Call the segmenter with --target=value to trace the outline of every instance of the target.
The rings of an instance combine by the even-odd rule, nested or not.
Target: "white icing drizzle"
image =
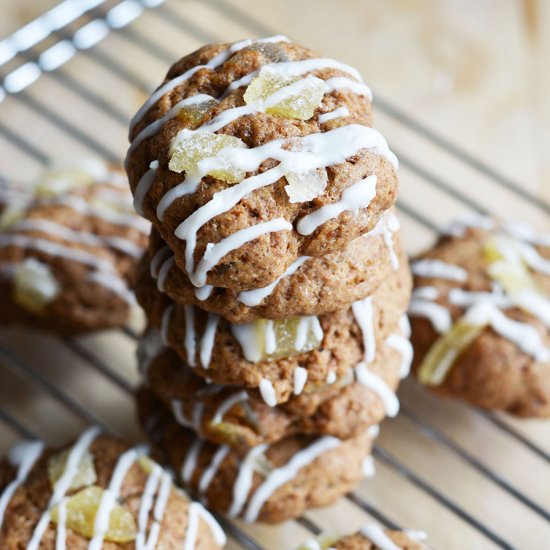
[[[544,324],[548,328],[550,328],[550,300],[530,289],[524,289],[515,293],[511,297],[512,303],[523,310],[528,312]]]
[[[297,77],[316,70],[329,68],[333,68],[350,74],[359,81],[354,84],[359,84],[363,81],[360,74],[355,68],[335,60],[327,58],[315,58],[296,61],[291,61],[267,64],[256,70],[231,83],[222,96],[222,98],[227,96],[233,91],[243,86],[248,86],[256,76],[265,71],[271,71],[288,78]],[[372,95],[367,87],[363,85],[362,89],[362,95],[366,95],[372,98]],[[334,90],[344,86],[336,83]],[[352,85],[354,81],[347,79]],[[335,77],[338,78],[346,78],[344,77]]]
[[[167,245],[161,248],[156,252],[151,261],[150,266],[150,273],[152,278],[157,278],[160,266],[172,253],[170,247]]]
[[[210,423],[214,425],[223,422],[224,415],[236,404],[244,401],[248,400],[248,396],[247,391],[243,390],[230,396],[223,401],[215,412]]]
[[[319,115],[318,122],[321,124],[337,118],[346,117],[350,114],[348,107],[342,106],[337,108],[330,112]]]
[[[355,318],[361,330],[363,337],[364,360],[355,366],[355,375],[358,382],[367,387],[377,394],[382,401],[386,414],[391,417],[395,416],[399,409],[399,402],[394,392],[380,376],[369,370],[368,365],[374,360],[376,353],[376,340],[374,330],[374,310],[372,300],[370,296],[362,300],[352,303],[352,310]]]
[[[520,255],[528,266],[535,271],[537,271],[545,275],[550,275],[550,260],[543,258],[538,252],[535,247],[529,244],[525,243],[518,243],[519,251]]]
[[[372,542],[381,550],[401,550],[401,548],[394,544],[391,539],[387,536],[381,527],[376,524],[372,523],[364,526],[360,529],[360,534]]]
[[[500,290],[494,290],[491,292],[471,291],[467,291],[460,288],[451,288],[448,295],[449,300],[452,304],[462,308],[467,308],[481,301],[488,301],[500,308],[507,308],[513,305],[510,297],[506,295],[501,287],[496,287]]]
[[[297,224],[297,229],[300,234],[305,236],[310,235],[319,227],[331,219],[335,218],[344,212],[349,211],[357,216],[361,208],[366,208],[376,195],[376,187],[377,175],[371,175],[366,178],[353,184],[343,191],[340,201],[326,205],[300,219]]]
[[[399,410],[399,401],[394,392],[380,376],[370,371],[364,362],[361,362],[355,366],[355,372],[357,381],[364,386],[367,387],[377,394],[382,401],[387,416],[392,417],[396,416]]]
[[[393,212],[389,212],[383,219],[382,229],[384,241],[388,250],[392,267],[396,271],[400,266],[399,259],[395,251],[393,240],[393,233],[395,233],[399,230],[400,226],[399,220]]]
[[[378,424],[370,426],[367,430],[367,434],[373,439],[375,439],[378,437],[380,430],[380,428]]]
[[[199,524],[201,519],[205,521],[209,526],[215,542],[217,546],[224,547],[227,541],[225,534],[213,516],[198,502],[191,502],[189,505],[186,531],[183,546],[183,550],[195,550],[199,529]]]
[[[274,408],[277,404],[277,398],[276,394],[275,389],[271,381],[265,378],[261,378],[259,385],[259,390],[263,400],[269,406]]]
[[[81,231],[75,231],[64,225],[46,219],[28,218],[17,223],[11,230],[19,231],[32,230],[38,231],[59,237],[65,240],[94,247],[104,247],[106,245],[134,258],[139,258],[143,252],[143,248],[128,239],[115,236],[101,236],[93,233]]]
[[[337,381],[337,376],[335,371],[329,371],[327,375],[327,379],[326,380],[328,384],[332,384]]]
[[[63,471],[61,475],[54,485],[53,492],[48,502],[47,506],[34,529],[31,539],[27,546],[27,550],[38,550],[45,532],[51,520],[51,512],[54,507],[59,505],[66,495],[78,471],[78,466],[82,458],[101,431],[99,427],[91,427],[80,436],[70,451],[67,458]]]
[[[165,292],[165,285],[166,279],[170,271],[175,264],[175,257],[172,255],[166,259],[162,264],[158,272],[157,285],[157,289],[161,292]],[[153,267],[151,264],[151,270]]]
[[[191,281],[195,286],[200,287],[205,285],[208,272],[226,255],[232,251],[239,248],[245,244],[267,234],[286,230],[291,231],[293,228],[292,224],[283,218],[278,218],[266,222],[262,222],[238,231],[215,244],[210,243],[207,246],[202,258],[197,265],[195,272],[189,272],[188,274]]]
[[[389,336],[385,341],[386,344],[400,353],[401,355],[400,377],[405,378],[409,373],[413,357],[413,348],[411,343],[408,338],[396,333]]]
[[[362,332],[365,362],[368,364],[374,360],[376,353],[376,340],[374,332],[374,311],[371,295],[363,300],[357,301],[352,304],[352,310],[355,318]]]
[[[231,324],[230,326],[232,334],[239,343],[246,360],[253,362],[257,362],[262,359],[263,349],[263,343],[257,334],[256,324],[253,322],[250,323],[242,324]]]
[[[241,513],[249,493],[252,486],[254,471],[257,461],[265,452],[269,446],[268,444],[260,444],[249,451],[240,465],[238,474],[233,487],[233,495],[232,502],[227,514],[231,518],[235,518]]]
[[[21,443],[13,448],[8,455],[8,459],[10,464],[17,467],[17,472],[14,480],[7,484],[0,496],[0,526],[2,525],[5,512],[11,499],[15,493],[18,487],[22,485],[26,480],[32,468],[42,454],[44,447],[43,441],[30,441]]]
[[[292,276],[310,257],[308,256],[301,256],[289,266],[285,272],[272,283],[266,287],[240,292],[237,299],[246,306],[253,307],[262,303],[265,298],[271,295],[281,280],[284,278]]]
[[[99,284],[119,297],[129,305],[133,307],[136,303],[135,295],[128,287],[126,281],[113,273],[98,271],[88,273],[86,280],[89,282]]]
[[[346,77],[339,76],[330,78],[325,81],[325,93],[329,93],[333,91],[348,90],[357,95],[366,96],[370,100],[372,100],[372,93],[369,87],[362,83],[354,81]]]
[[[533,227],[526,223],[518,221],[508,221],[502,225],[502,230],[517,239],[534,245],[538,245],[546,247],[550,247],[550,233],[538,233]]]
[[[409,339],[411,335],[411,327],[409,319],[407,315],[408,314],[404,314],[400,317],[399,322],[399,327],[402,333],[405,338]]]
[[[210,363],[215,340],[216,332],[220,317],[210,312],[207,319],[206,327],[200,342],[200,361],[203,368],[208,370]]]
[[[490,325],[493,330],[500,335],[513,343],[521,350],[525,353],[532,356],[536,361],[541,363],[550,361],[550,349],[544,345],[538,332],[535,328],[527,324],[513,320],[504,315],[501,311],[488,301],[483,301],[468,309],[464,317],[465,321],[472,324],[481,326]]]
[[[294,387],[293,390],[294,395],[300,395],[304,388],[307,381],[308,376],[308,372],[305,368],[297,366],[294,371],[293,376]]]
[[[462,237],[465,235],[467,228],[475,228],[487,230],[492,230],[495,226],[495,222],[489,217],[476,213],[472,213],[459,220],[455,221],[441,229],[441,233],[457,237]]]
[[[439,292],[437,288],[433,286],[422,286],[414,289],[412,295],[412,299],[420,299],[432,301],[437,299],[439,296]]]
[[[276,334],[274,328],[274,321],[269,319],[264,322],[264,332],[265,352],[270,355],[276,352],[277,346],[277,341]]]
[[[289,462],[282,466],[271,471],[262,484],[257,488],[249,502],[244,515],[244,519],[248,524],[256,521],[262,507],[277,489],[295,477],[302,468],[308,465],[322,454],[338,447],[341,443],[340,439],[330,436],[323,436],[307,447],[301,450],[292,457]]]
[[[111,512],[117,502],[119,497],[123,482],[128,472],[139,456],[136,449],[130,449],[121,455],[116,465],[111,477],[108,488],[104,490],[95,516],[93,536],[88,546],[88,550],[101,550],[105,535],[109,528],[109,521]]]
[[[201,438],[197,438],[190,447],[182,466],[181,475],[182,480],[187,484],[191,481],[192,478],[197,466],[199,456],[203,445],[203,441]]]
[[[442,334],[451,329],[453,323],[450,313],[444,306],[426,299],[415,298],[413,293],[413,298],[409,306],[408,313],[410,316],[421,317],[428,319],[438,333]]]
[[[161,321],[161,337],[162,341],[165,346],[168,344],[168,339],[170,324],[174,309],[174,304],[170,304],[163,313]]]
[[[186,242],[186,269],[191,279],[194,269],[194,253],[198,230],[212,218],[229,210],[250,193],[275,182],[289,171],[301,172],[324,167],[344,161],[361,149],[370,149],[386,157],[396,163],[394,155],[390,152],[384,139],[375,129],[355,124],[322,133],[312,134],[296,140],[296,146],[300,145],[300,150],[289,151],[284,149],[285,140],[274,140],[253,149],[231,149],[231,164],[246,171],[255,171],[263,161],[269,158],[281,161],[277,166],[260,174],[247,178],[239,183],[216,193],[209,202],[199,208],[179,225],[175,232],[176,236]],[[177,197],[195,190],[202,177],[215,168],[219,168],[226,162],[222,155],[200,161],[196,171],[186,176],[186,181],[170,190],[159,203],[157,214],[161,220],[166,209]]]
[[[204,285],[204,286],[196,288],[195,288],[194,292],[196,297],[199,301],[204,301],[208,299],[211,295],[214,289],[214,286],[210,285]]]
[[[195,321],[195,314],[194,307],[190,305],[184,305],[185,327],[185,338],[184,343],[188,365],[192,367],[196,366],[196,344]]]
[[[112,224],[117,225],[130,227],[144,234],[148,234],[152,225],[144,219],[137,216],[133,213],[123,213],[108,207],[103,204],[92,199],[85,199],[79,196],[68,195],[68,196],[55,197],[50,199],[44,199],[36,202],[44,205],[57,204],[76,211],[83,215],[102,219]]]
[[[374,460],[371,454],[363,459],[362,466],[362,472],[365,478],[366,477],[372,477],[375,475],[376,471],[374,461]]]
[[[426,278],[433,278],[460,282],[464,282],[468,279],[468,274],[466,270],[459,266],[447,263],[437,259],[424,259],[411,262],[411,270],[414,275]]]
[[[215,476],[220,466],[230,450],[230,446],[224,445],[219,447],[213,456],[210,464],[205,470],[202,475],[199,481],[198,488],[199,493],[204,494],[202,493],[206,492],[211,482]]]
[[[162,473],[162,468],[156,464],[152,464],[151,472],[147,480],[141,499],[138,515],[138,532],[135,543],[136,550],[149,550],[150,546],[154,548],[158,535],[157,533],[158,529],[154,528],[154,523],[151,527],[148,540],[146,542],[146,534],[149,515],[153,505],[153,500],[159,485]]]
[[[139,181],[134,193],[133,205],[136,213],[142,216],[144,215],[143,204],[145,197],[149,191],[153,184],[156,176],[156,173],[159,167],[159,161],[155,160],[150,163],[149,168],[144,174]]]
[[[66,546],[66,526],[67,510],[66,506],[68,498],[66,497],[61,500],[58,506],[58,521],[56,531],[56,537],[55,550],[65,550]]]
[[[253,41],[251,40],[245,40],[234,43],[225,50],[216,55],[208,62],[204,65],[200,65],[192,68],[164,84],[153,93],[133,117],[130,123],[130,133],[152,106],[165,95],[190,78],[194,73],[203,68],[214,69],[224,64],[234,53],[255,43],[264,42],[288,42],[288,38],[281,35],[270,37]]]
[[[5,234],[0,236],[0,248],[4,248],[14,246],[31,250],[42,252],[51,256],[56,256],[75,261],[99,270],[110,272],[114,271],[113,265],[107,260],[84,250],[73,248],[44,239],[31,237],[25,235],[13,234]]]
[[[200,434],[202,431],[202,418],[204,410],[204,403],[199,401],[194,403],[192,414],[192,419],[188,419],[184,413],[183,408],[183,402],[176,399],[171,399],[171,406],[174,418],[181,425],[193,429],[195,432]]]
[[[151,363],[164,348],[160,332],[156,330],[148,330],[144,336],[140,339],[137,350],[138,364],[140,372],[145,379],[147,380],[148,370]]]

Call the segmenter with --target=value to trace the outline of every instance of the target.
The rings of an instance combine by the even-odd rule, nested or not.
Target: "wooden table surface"
[[[75,31],[91,21],[102,20],[120,1],[108,0],[64,29],[0,65],[6,96],[0,103],[0,177],[32,180],[50,158],[99,155],[116,160],[122,158],[126,147],[127,120],[162,77],[171,61],[207,42],[281,33],[359,68],[374,92],[376,124],[400,158],[400,213],[406,245],[411,254],[432,242],[435,227],[474,210],[528,220],[548,230],[550,207],[550,75],[550,2],[525,1],[343,0],[338,2],[327,0],[169,0],[143,12],[126,27],[111,30],[94,48],[80,51],[55,71],[45,71],[40,54],[63,39],[71,41]],[[289,550],[305,539],[314,526],[345,531],[355,529],[369,518],[427,531],[434,549],[538,548],[550,548],[550,421],[519,421],[504,415],[483,413],[459,403],[435,398],[408,379],[400,390],[402,414],[383,424],[375,458],[377,476],[364,481],[353,495],[326,509],[309,512],[304,521],[273,527],[239,525],[262,547]],[[0,450],[22,437],[14,422],[52,443],[62,443],[90,421],[99,421],[133,439],[139,438],[130,391],[138,381],[134,357],[135,341],[130,331],[107,332],[69,341],[12,329],[0,331]],[[54,4],[3,0],[0,32],[9,33],[39,13],[37,6]],[[36,80],[16,93],[12,75],[25,63],[37,66]],[[141,320],[138,312],[132,328],[138,330]],[[136,0],[126,0],[126,5],[142,5]],[[240,547],[233,537],[230,548]]]

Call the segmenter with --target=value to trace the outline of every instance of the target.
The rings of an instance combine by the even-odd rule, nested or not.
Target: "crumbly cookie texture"
[[[363,476],[363,461],[369,455],[371,447],[371,436],[366,432],[345,441],[329,436],[318,437],[292,436],[271,444],[257,446],[246,452],[236,450],[206,442],[192,431],[179,426],[170,413],[156,411],[155,416],[151,417],[151,396],[143,392],[139,399],[142,422],[148,426],[150,435],[166,454],[175,471],[179,472],[183,485],[199,495],[213,510],[226,514],[230,517],[241,517],[247,522],[277,523],[299,516],[307,509],[328,505],[350,490]]]
[[[60,547],[75,550],[93,549],[118,550],[149,546],[175,550],[183,547],[207,550],[216,550],[224,547],[226,538],[217,522],[201,504],[191,501],[185,492],[173,485],[171,474],[147,456],[144,446],[131,448],[120,440],[101,434],[97,428],[90,428],[80,436],[72,446],[56,451],[47,449],[39,442],[27,442],[16,446],[0,464],[0,547],[4,549],[33,548],[43,550],[53,550]]]
[[[414,531],[401,531],[384,529],[375,523],[370,523],[363,526],[357,533],[339,538],[336,536],[326,535],[322,535],[315,539],[309,540],[295,550],[327,550],[331,549],[338,550],[428,550],[429,546],[425,542],[427,537],[425,533]]]
[[[239,291],[265,287],[281,276],[301,255],[320,257],[345,249],[353,240],[375,227],[383,212],[395,203],[398,185],[395,170],[397,162],[380,133],[371,127],[370,91],[353,68],[287,41],[283,36],[265,40],[206,46],[174,63],[163,84],[141,108],[132,121],[126,166],[137,209],[151,222],[174,253],[177,265],[188,273],[196,288],[207,284]]]
[[[468,223],[455,223],[433,248],[412,262],[415,288],[410,308],[416,373],[420,381],[436,392],[462,399],[486,409],[503,410],[522,417],[549,417],[550,411],[550,235],[538,233],[526,225],[515,223],[501,223],[481,217]]]
[[[135,214],[126,179],[122,172],[99,161],[90,160],[68,166],[54,168],[44,173],[37,182],[24,188],[8,187],[0,189],[0,198],[5,204],[1,214],[0,235],[0,295],[4,304],[0,313],[0,323],[7,324],[18,323],[45,330],[68,334],[119,326],[125,322],[135,302],[132,287],[138,260],[146,246],[150,224]]]
[[[185,272],[175,264],[173,254],[156,230],[152,231],[148,254],[144,256],[138,269],[140,273],[147,272],[154,276],[159,287],[177,303],[195,305],[206,311],[217,313],[233,323],[246,323],[258,318],[281,319],[299,315],[320,315],[345,308],[351,303],[371,295],[390,272],[397,267],[399,256],[403,255],[398,229],[399,224],[394,213],[389,211],[374,230],[352,241],[345,251],[326,254],[321,257],[301,256],[293,263],[281,279],[263,288],[241,292],[220,287],[210,289],[206,298],[191,283]]]
[[[185,365],[174,351],[164,348],[150,356],[145,344],[140,348],[141,367],[148,389],[171,410],[176,420],[182,425],[191,428],[213,443],[245,449],[264,443],[271,443],[292,435],[330,435],[343,439],[348,439],[381,422],[386,413],[384,401],[376,391],[362,384],[353,375],[352,371],[343,379],[335,380],[312,392],[308,390],[304,370],[299,367],[295,374],[295,385],[292,397],[284,404],[274,407],[267,405],[258,390],[246,390],[241,387],[209,384]],[[400,378],[406,374],[412,354],[404,357],[401,351],[385,343],[377,351],[375,359],[368,369],[383,380],[389,391],[395,391]],[[393,338],[405,340],[396,328]]]
[[[326,386],[327,380],[344,378],[367,355],[369,363],[374,357],[376,350],[395,329],[409,302],[411,280],[407,260],[402,256],[399,269],[391,272],[384,282],[371,297],[355,303],[349,308],[318,317],[304,317],[281,321],[258,320],[246,325],[231,324],[214,314],[207,314],[192,306],[181,306],[173,303],[166,295],[159,293],[155,283],[151,278],[137,283],[136,294],[152,326],[161,332],[163,340],[178,353],[188,365],[194,367],[196,373],[217,383],[243,385],[248,388],[259,388],[268,402],[279,403],[287,401],[293,393],[295,372],[298,366],[306,371],[308,390]]]

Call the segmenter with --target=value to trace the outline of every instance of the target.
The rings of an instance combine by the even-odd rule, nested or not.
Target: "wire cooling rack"
[[[170,63],[204,43],[275,34],[289,30],[271,28],[270,11],[275,5],[264,0],[178,0],[68,0],[0,42],[0,179],[32,179],[52,157],[97,155],[113,162],[121,162],[126,144],[125,138],[129,117],[161,80]],[[433,397],[409,379],[400,388],[401,412],[396,419],[385,421],[373,453],[377,473],[338,503],[277,527],[224,522],[231,548],[262,549],[287,549],[322,530],[350,531],[372,519],[390,527],[406,527],[428,531],[432,549],[550,548],[550,423],[541,421],[522,421]],[[23,437],[40,437],[53,445],[66,441],[91,421],[134,440],[141,437],[135,421],[132,393],[139,380],[133,354],[142,321],[138,314],[126,328],[75,339],[61,339],[12,328],[0,331],[0,451]],[[550,209],[533,184],[513,181],[427,127],[375,91],[377,123],[400,158],[402,190],[399,206],[405,240],[411,253],[430,243],[438,227],[452,218],[473,212],[515,216],[541,223],[547,222]],[[292,0],[277,2],[277,9],[291,8]]]

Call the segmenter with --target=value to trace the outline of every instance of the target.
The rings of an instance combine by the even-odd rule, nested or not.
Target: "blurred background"
[[[543,0],[341,0],[337,2],[330,0],[229,0],[229,4],[299,41],[360,67],[375,92],[392,99],[401,108],[509,176],[533,186],[544,186],[545,196],[550,197],[550,157],[547,153],[550,139],[550,2]],[[5,37],[56,4],[56,0],[2,0],[0,35]],[[181,4],[205,18],[201,23],[205,29],[215,22],[207,2],[179,0]],[[243,37],[243,29],[224,28],[225,39]],[[187,52],[182,43],[181,54]]]

